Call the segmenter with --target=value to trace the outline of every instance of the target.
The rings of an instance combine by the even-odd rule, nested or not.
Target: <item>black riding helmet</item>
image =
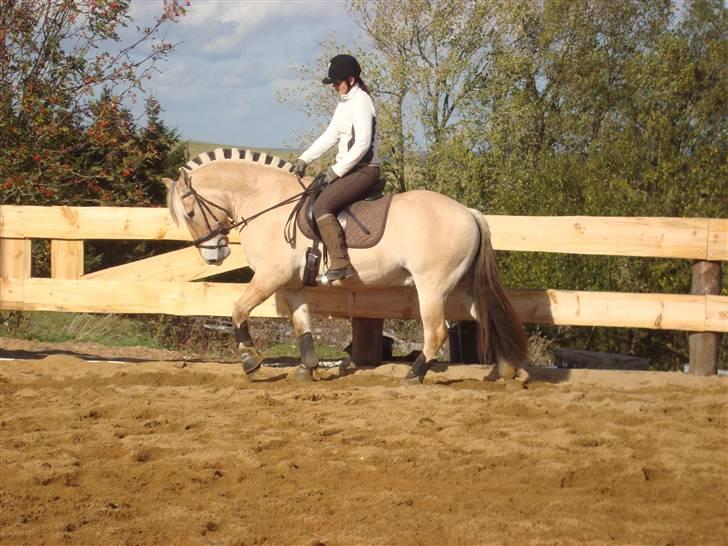
[[[355,57],[347,54],[340,54],[333,57],[330,61],[328,69],[328,75],[321,82],[325,84],[331,84],[338,81],[343,81],[352,76],[358,79],[361,73],[361,68]]]

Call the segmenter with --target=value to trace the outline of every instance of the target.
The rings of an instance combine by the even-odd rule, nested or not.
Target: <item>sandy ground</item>
[[[715,545],[728,543],[728,378],[699,378],[673,373],[534,369],[528,390],[482,380],[490,369],[480,366],[439,367],[420,388],[399,386],[407,366],[391,364],[340,378],[336,369],[321,373],[317,382],[305,385],[286,379],[287,369],[265,367],[262,382],[248,383],[237,364],[186,362],[169,353],[170,360],[123,363],[87,363],[85,347],[55,355],[26,343],[9,352],[7,339],[1,353],[19,358],[0,362],[0,544],[280,544],[284,545],[415,544],[440,545],[511,544],[588,544]],[[117,357],[134,356],[134,350],[117,351]]]

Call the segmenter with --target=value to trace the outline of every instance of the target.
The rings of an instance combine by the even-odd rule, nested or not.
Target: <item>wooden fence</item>
[[[0,205],[0,310],[47,310],[80,312],[157,313],[180,315],[229,316],[235,300],[243,293],[244,285],[195,281],[247,265],[243,251],[233,235],[231,257],[220,267],[202,265],[197,250],[191,247],[89,274],[83,274],[84,240],[108,239],[191,240],[186,229],[174,226],[166,209],[99,207],[49,207]],[[690,331],[690,368],[692,373],[716,373],[719,333],[728,332],[728,297],[720,295],[720,262],[728,260],[728,219],[682,218],[552,217],[487,216],[495,250],[547,252],[686,259],[694,261],[692,294],[623,293],[562,290],[510,290],[513,303],[523,322],[569,325],[623,327]],[[312,313],[320,316],[381,319],[418,317],[417,293],[412,289],[397,289],[350,291],[339,289],[309,288],[307,293]],[[30,275],[31,239],[51,239],[51,278],[35,278]],[[287,316],[287,310],[273,297],[255,310],[253,316]],[[469,316],[463,301],[453,298],[448,302],[447,317],[452,320],[467,320]]]

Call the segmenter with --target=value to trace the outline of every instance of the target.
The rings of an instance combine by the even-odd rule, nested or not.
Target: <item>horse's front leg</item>
[[[302,290],[298,289],[287,289],[280,292],[288,307],[291,314],[291,322],[293,326],[294,332],[298,339],[301,358],[301,365],[297,367],[292,376],[295,379],[306,381],[313,381],[313,371],[319,366],[319,360],[315,352],[311,328],[310,317],[307,304]]]
[[[242,297],[235,303],[232,315],[235,331],[235,335],[239,350],[243,369],[250,380],[258,370],[263,360],[263,356],[256,347],[249,330],[248,319],[252,310],[274,294],[279,287],[278,284],[269,282],[265,283],[255,281],[259,277],[255,275],[251,281]]]

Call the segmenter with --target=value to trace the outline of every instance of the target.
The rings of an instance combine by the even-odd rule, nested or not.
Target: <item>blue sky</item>
[[[256,147],[287,147],[295,143],[295,135],[314,125],[314,121],[277,100],[277,92],[298,82],[291,68],[296,65],[314,65],[320,53],[319,44],[333,36],[342,47],[361,41],[361,33],[346,13],[344,0],[192,0],[188,14],[167,30],[166,40],[176,43],[181,42],[165,61],[158,66],[161,71],[145,87],[158,98],[164,110],[163,118],[167,124],[178,129],[184,139]],[[151,13],[160,9],[161,0],[134,0],[132,14],[139,23]],[[319,80],[313,80],[310,85],[321,85]]]

